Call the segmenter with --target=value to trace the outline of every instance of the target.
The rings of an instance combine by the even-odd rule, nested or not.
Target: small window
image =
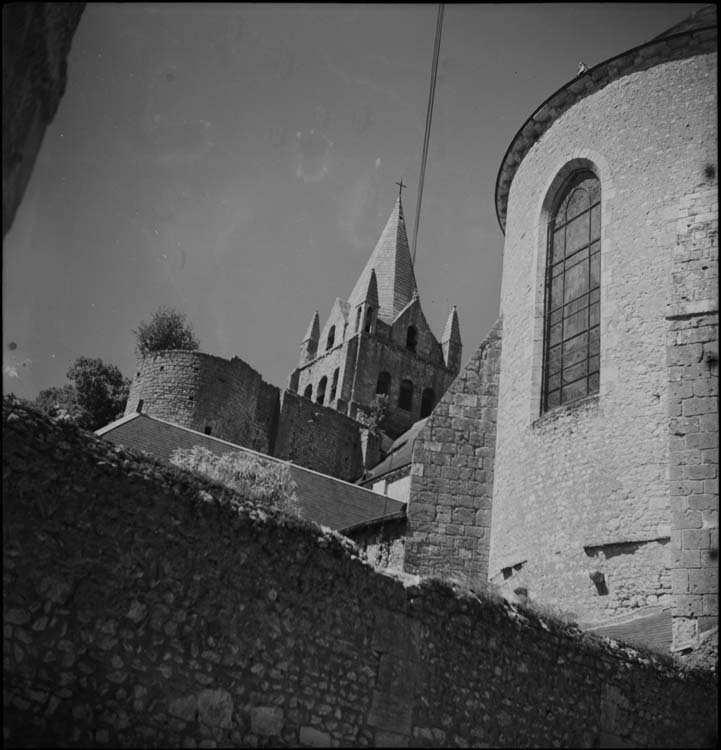
[[[435,396],[434,392],[430,387],[423,390],[422,396],[420,418],[423,419],[431,413],[435,405]]]
[[[356,322],[355,329],[357,333],[360,329],[360,327],[362,312],[362,308],[360,307],[357,309]]]
[[[329,403],[335,400],[339,375],[339,368],[336,368],[333,374],[333,376],[330,395],[329,399]]]
[[[366,333],[370,333],[372,331],[374,311],[373,307],[367,307],[365,315],[365,320],[364,329]]]
[[[326,350],[330,349],[334,346],[335,338],[335,326],[331,326],[331,327],[328,333],[326,346]]]
[[[139,399],[136,409],[137,414],[138,413],[142,413],[143,405],[144,405],[144,401],[143,399]]]
[[[409,379],[405,379],[401,382],[400,387],[398,403],[398,407],[407,411],[411,411],[413,404],[413,384]]]
[[[321,405],[324,403],[326,387],[327,387],[327,376],[323,376],[320,381],[318,385],[317,391],[316,402]]]
[[[303,394],[304,397],[310,400],[312,400],[312,384],[308,384]]]
[[[418,332],[415,326],[409,326],[407,333],[406,348],[410,351],[415,353],[417,346]]]
[[[204,429],[204,434],[209,435],[211,435],[212,431],[212,427],[210,425],[206,425]]]
[[[376,393],[379,394],[390,394],[391,377],[390,373],[384,371],[379,374],[377,382]]]

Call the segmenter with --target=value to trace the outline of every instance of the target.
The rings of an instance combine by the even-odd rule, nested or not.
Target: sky
[[[187,315],[205,352],[244,359],[271,383],[283,387],[298,361],[300,342],[316,309],[323,324],[336,297],[348,297],[389,216],[403,179],[403,203],[409,236],[414,226],[437,9],[431,4],[87,4],[68,58],[69,83],[55,119],[47,130],[26,193],[3,247],[3,391],[33,399],[41,389],[66,383],[66,372],[78,356],[99,357],[131,378],[135,370],[134,329],[162,305]],[[655,36],[703,6],[683,3],[502,4],[446,4],[415,267],[422,307],[432,329],[439,338],[452,304],[457,306],[466,362],[490,329],[498,314],[503,238],[495,215],[494,186],[501,160],[515,133],[546,98],[574,77],[580,61],[591,67]]]

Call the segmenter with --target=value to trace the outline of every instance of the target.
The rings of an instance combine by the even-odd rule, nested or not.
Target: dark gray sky
[[[64,383],[67,369],[78,356],[102,357],[131,377],[134,371],[134,328],[161,304],[186,312],[206,352],[243,358],[271,382],[282,386],[297,361],[300,340],[315,309],[324,320],[336,296],[347,298],[392,209],[399,179],[410,185],[403,195],[408,229],[413,229],[437,9],[435,5],[88,4],[69,56],[69,83],[57,116],[47,132],[26,194],[3,250],[4,390],[33,398],[41,388]],[[516,131],[543,100],[574,77],[580,60],[591,66],[650,39],[702,6],[697,4],[511,4],[446,6],[416,267],[422,305],[432,329],[440,335],[451,304],[457,304],[466,361],[493,324],[498,311],[502,241],[494,210],[494,183],[501,160]]]

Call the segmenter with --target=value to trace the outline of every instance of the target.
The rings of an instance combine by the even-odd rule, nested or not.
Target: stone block
[[[689,593],[694,594],[713,594],[718,592],[718,572],[715,565],[711,568],[705,568],[693,569],[688,571],[688,577]]]
[[[263,736],[280,736],[284,725],[284,714],[281,708],[274,706],[259,706],[250,709],[251,731],[255,734]]]
[[[208,726],[229,729],[231,726],[231,721],[233,706],[233,699],[229,692],[221,688],[217,689],[205,689],[200,692],[197,699],[199,719],[202,723]]]
[[[299,738],[301,746],[327,748],[332,746],[332,739],[330,734],[309,726],[304,726],[300,728]]]

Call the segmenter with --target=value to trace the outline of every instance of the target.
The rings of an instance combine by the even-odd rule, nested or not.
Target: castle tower
[[[452,311],[443,348],[429,327],[422,310],[415,277],[401,199],[399,195],[375,247],[346,301],[337,297],[323,327],[317,332],[317,316],[313,319],[301,346],[301,362],[289,377],[289,388],[316,402],[356,417],[367,412],[378,395],[388,396],[388,413],[383,428],[392,438],[400,435],[416,421],[428,415],[458,373],[462,351],[457,313]]]

